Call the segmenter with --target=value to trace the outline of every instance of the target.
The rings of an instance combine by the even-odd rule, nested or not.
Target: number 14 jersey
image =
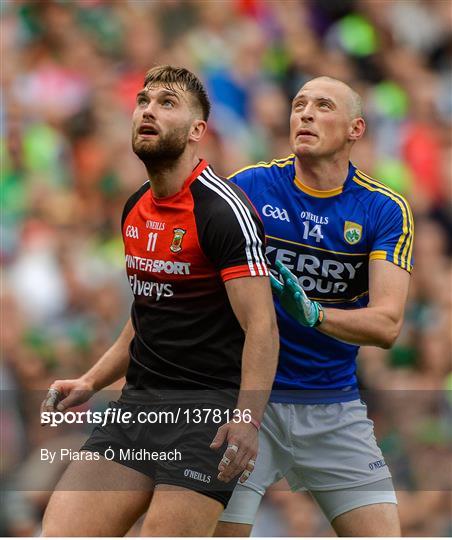
[[[279,260],[293,272],[309,298],[320,302],[327,307],[354,309],[368,305],[369,261],[375,259],[387,260],[409,272],[412,268],[413,222],[411,211],[405,199],[382,183],[369,177],[350,163],[348,174],[342,187],[328,191],[318,191],[302,184],[296,175],[294,162],[296,158],[292,155],[287,158],[247,167],[231,176],[230,180],[243,189],[263,219],[267,242],[266,255],[274,273],[275,260]],[[281,345],[279,363],[271,400],[307,403],[341,402],[357,398],[356,358],[359,347],[328,336],[315,329],[303,327],[284,311],[276,300]]]

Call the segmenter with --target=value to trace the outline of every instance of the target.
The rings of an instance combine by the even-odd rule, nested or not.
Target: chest
[[[257,195],[255,203],[263,221],[266,233],[268,237],[278,238],[293,242],[302,246],[320,250],[328,250],[353,254],[367,252],[370,244],[371,234],[367,222],[366,210],[352,197],[345,195],[327,198],[316,198],[292,192],[282,192],[274,189],[265,193]]]
[[[355,199],[344,194],[329,198],[311,197],[293,190],[273,188],[256,195],[253,201],[263,220],[267,239],[266,252],[267,258],[273,268],[276,260],[281,261],[294,273],[307,293],[324,301],[356,298],[367,291],[368,267],[368,259],[371,243],[371,232],[368,228],[366,210]]]
[[[172,281],[195,277],[205,271],[208,262],[200,247],[197,229],[192,205],[186,202],[178,204],[164,205],[154,205],[150,197],[145,196],[135,205],[126,218],[123,228],[123,235],[126,267],[128,275],[138,274],[149,279]]]

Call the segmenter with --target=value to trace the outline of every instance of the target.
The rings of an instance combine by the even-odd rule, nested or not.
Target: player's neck
[[[195,155],[185,153],[179,158],[170,162],[159,162],[145,163],[153,194],[157,198],[169,197],[179,192],[182,188],[185,181],[190,175],[199,162],[199,158]]]
[[[349,165],[349,159],[342,157],[339,159],[332,158],[320,159],[308,159],[304,158],[301,160],[297,157],[295,161],[296,178],[303,184],[317,190],[332,190],[341,187],[344,183],[348,175]]]

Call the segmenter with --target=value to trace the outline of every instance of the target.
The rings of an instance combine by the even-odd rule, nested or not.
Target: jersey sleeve
[[[406,200],[400,196],[396,196],[387,200],[381,209],[376,219],[376,225],[374,239],[370,255],[370,260],[378,259],[387,260],[410,272],[412,271],[413,263],[413,258],[412,253],[413,249],[414,227],[412,212]]]
[[[264,253],[265,237],[262,223],[251,203],[240,189],[225,182],[226,188],[219,190],[218,196],[215,201],[208,225],[205,229],[201,241],[203,249],[221,275],[223,281],[241,277],[254,276],[269,276]]]

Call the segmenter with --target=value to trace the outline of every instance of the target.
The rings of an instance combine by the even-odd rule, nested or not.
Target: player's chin
[[[133,145],[133,149],[136,154],[140,154],[144,153],[152,152],[157,145],[158,142],[156,138],[156,140],[151,140],[143,139],[139,136],[134,140]]]
[[[316,147],[316,145],[308,144],[297,144],[293,146],[293,151],[296,156],[314,157],[318,155],[318,151]]]

